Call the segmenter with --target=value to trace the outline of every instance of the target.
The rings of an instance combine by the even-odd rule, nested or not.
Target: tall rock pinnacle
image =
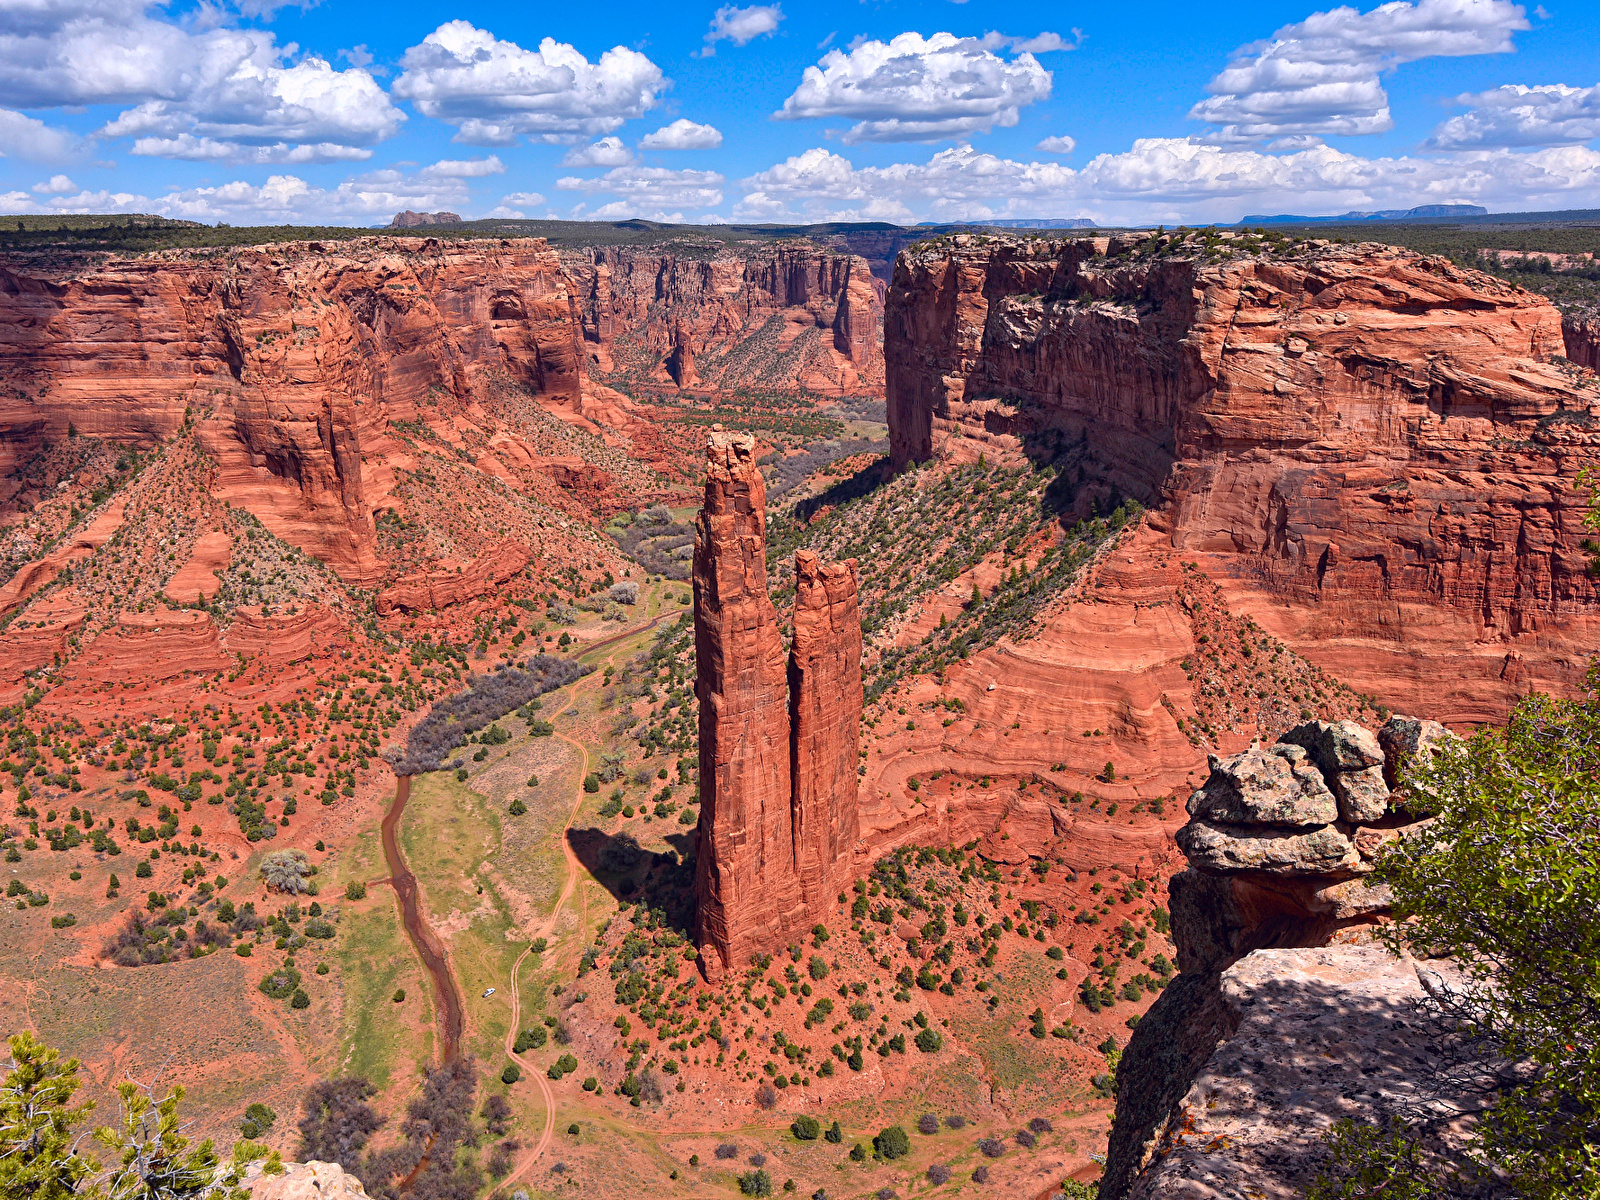
[[[789,666],[793,794],[793,840],[802,893],[808,909],[822,909],[839,886],[838,873],[847,861],[858,835],[858,735],[862,704],[861,658],[862,646],[855,560],[825,565],[809,550],[796,555],[797,592],[794,613],[794,637]]]
[[[699,712],[701,802],[696,870],[697,934],[704,971],[713,979],[756,954],[781,947],[815,922],[853,848],[856,835],[856,743],[862,700],[860,673],[861,642],[854,564],[826,565],[804,552],[797,561],[796,648],[786,671],[776,611],[767,594],[765,555],[765,491],[751,435],[716,431],[709,436],[704,504],[698,520],[693,572]]]

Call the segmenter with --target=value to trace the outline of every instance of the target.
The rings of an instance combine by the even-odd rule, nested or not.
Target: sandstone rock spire
[[[789,665],[793,795],[793,841],[802,896],[808,909],[820,910],[841,884],[837,877],[858,836],[858,735],[862,704],[861,660],[862,644],[855,559],[824,565],[812,551],[800,551],[796,557],[797,591],[794,612],[794,636]]]
[[[697,935],[703,969],[710,978],[797,939],[819,919],[848,864],[857,834],[857,741],[862,702],[860,667],[861,643],[855,563],[825,564],[806,551],[798,555],[794,648],[786,669],[776,610],[766,592],[764,484],[755,457],[755,439],[747,434],[716,431],[709,436],[704,504],[698,520],[693,572],[699,712],[701,801],[696,862]]]
[[[800,905],[800,888],[794,869],[791,806],[790,732],[783,644],[766,584],[764,483],[756,461],[755,440],[750,434],[712,432],[707,448],[707,474],[693,562],[701,803],[696,873],[697,933],[708,975],[742,961],[754,945],[779,939],[789,913]]]

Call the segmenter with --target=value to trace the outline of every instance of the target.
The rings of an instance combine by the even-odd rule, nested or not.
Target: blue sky
[[[0,212],[146,211],[212,222],[381,224],[400,208],[455,210],[465,216],[645,217],[682,221],[939,220],[1055,216],[1119,223],[1229,221],[1260,212],[1325,213],[1468,201],[1499,211],[1600,206],[1600,4],[1525,6],[1506,0],[1412,0],[1376,6],[984,3],[569,4],[565,5],[388,4],[109,0],[0,0]]]

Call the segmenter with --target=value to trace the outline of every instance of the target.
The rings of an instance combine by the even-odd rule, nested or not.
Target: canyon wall
[[[1230,603],[1327,670],[1395,707],[1424,708],[1448,722],[1496,720],[1527,687],[1575,688],[1600,630],[1583,541],[1584,498],[1573,482],[1600,447],[1600,399],[1594,376],[1576,365],[1583,333],[1542,297],[1438,259],[1376,245],[1248,247],[1227,234],[1051,240],[956,235],[901,254],[884,317],[891,452],[897,466],[939,455],[1056,461],[1069,449],[1092,466],[1061,482],[1085,503],[1120,493],[1156,507],[1149,520],[1164,546],[1224,582]]]
[[[76,273],[44,263],[0,265],[0,365],[7,382],[0,394],[0,476],[72,430],[148,449],[193,420],[197,441],[216,460],[218,497],[255,513],[272,532],[325,560],[350,582],[370,583],[381,573],[370,510],[388,421],[415,421],[418,401],[438,390],[466,400],[474,373],[499,370],[534,391],[552,408],[581,409],[585,381],[581,326],[556,254],[541,240],[442,242],[417,238],[365,238],[113,259]]]
[[[685,242],[658,247],[598,247],[562,253],[563,269],[571,280],[592,371],[646,384],[810,391],[826,394],[874,393],[883,383],[881,344],[883,284],[873,278],[865,259],[798,240],[746,249]]]
[[[693,569],[701,798],[696,866],[697,933],[703,969],[711,979],[798,938],[816,922],[855,846],[856,747],[862,704],[859,662],[861,639],[853,564],[826,566],[803,554],[801,568],[806,580],[797,603],[795,648],[787,669],[776,614],[766,588],[765,492],[752,435],[712,432],[708,444],[704,503],[698,519]]]
[[[1575,364],[1591,371],[1600,371],[1600,312],[1589,309],[1581,312],[1567,312],[1563,318],[1563,336],[1567,358]]]

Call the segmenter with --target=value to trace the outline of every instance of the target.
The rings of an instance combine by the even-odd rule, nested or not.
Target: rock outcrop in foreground
[[[1600,392],[1595,389],[1595,323],[1567,322],[1546,298],[1443,260],[1381,245],[1270,245],[1230,234],[1054,240],[958,235],[906,250],[899,258],[885,313],[886,386],[893,461],[1026,455],[1068,465],[1057,486],[1082,507],[1117,491],[1146,503],[1165,548],[1227,583],[1230,604],[1339,679],[1401,711],[1424,707],[1449,724],[1498,720],[1528,687],[1576,690],[1600,628],[1596,581],[1587,572],[1578,470],[1600,458]]]
[[[1137,1027],[1119,1067],[1117,1112],[1101,1194],[1103,1200],[1231,1194],[1248,1182],[1253,1196],[1299,1196],[1323,1161],[1320,1137],[1342,1115],[1378,1123],[1404,1106],[1450,1108],[1465,1097],[1438,1092],[1432,1069],[1441,1050],[1441,1030],[1421,1013],[1428,989],[1451,967],[1398,960],[1368,941],[1361,929],[1385,918],[1394,899],[1385,886],[1365,883],[1381,845],[1423,825],[1394,803],[1405,764],[1426,760],[1450,734],[1435,722],[1394,716],[1377,735],[1353,722],[1307,722],[1286,732],[1277,744],[1211,760],[1211,775],[1187,802],[1191,820],[1176,835],[1190,866],[1170,882],[1172,931],[1181,973]]]
[[[261,1162],[253,1163],[246,1173],[244,1185],[253,1200],[367,1200],[367,1194],[360,1179],[344,1170],[340,1164],[314,1161],[303,1163],[283,1163],[284,1172],[275,1176],[263,1173]]]
[[[782,947],[815,924],[851,855],[857,835],[857,742],[862,703],[860,668],[861,639],[854,563],[822,564],[811,554],[799,555],[794,647],[786,668],[776,611],[767,594],[765,550],[765,491],[751,435],[714,432],[709,439],[704,505],[698,519],[693,571],[699,723],[701,800],[696,871],[697,931],[703,969],[712,978],[760,953]]]

